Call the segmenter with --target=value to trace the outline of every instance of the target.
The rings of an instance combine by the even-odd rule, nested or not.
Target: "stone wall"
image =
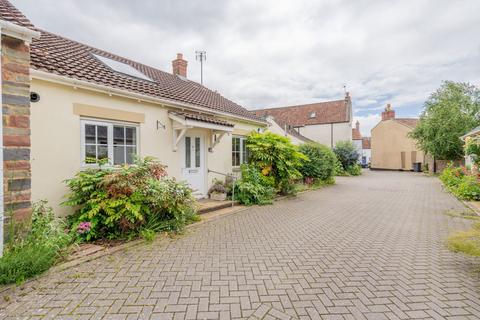
[[[4,184],[4,198],[5,228],[7,229],[12,218],[20,222],[28,219],[31,215],[31,177],[30,154],[30,78],[29,74],[30,60],[29,46],[23,41],[2,35],[1,41],[2,53],[2,90],[3,112],[2,116],[3,124],[3,140],[4,148],[3,152]]]

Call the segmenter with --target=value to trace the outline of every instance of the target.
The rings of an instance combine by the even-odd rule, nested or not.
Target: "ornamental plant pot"
[[[227,196],[227,194],[225,193],[219,193],[215,192],[210,194],[210,199],[216,201],[225,201]]]

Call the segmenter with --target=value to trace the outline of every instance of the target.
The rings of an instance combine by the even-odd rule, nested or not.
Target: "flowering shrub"
[[[80,240],[91,240],[99,238],[119,238],[136,234],[148,224],[150,220],[172,221],[174,228],[181,228],[185,223],[187,210],[191,214],[194,201],[188,186],[166,177],[166,171],[164,166],[152,158],[137,159],[135,165],[123,166],[115,169],[107,168],[90,169],[80,172],[73,178],[66,181],[71,191],[63,205],[74,207],[76,211],[72,218],[72,228]]]
[[[476,175],[470,175],[468,170],[464,167],[454,167],[450,163],[443,171],[439,178],[444,184],[447,190],[449,191],[457,197],[463,200],[480,200],[480,182]]]
[[[240,180],[235,183],[235,199],[241,203],[246,205],[261,204],[267,204],[271,203],[275,194],[274,182],[274,178],[263,175],[257,166],[244,164],[241,167],[242,176]]]
[[[465,153],[465,155],[470,156],[474,164],[478,166],[480,165],[480,137],[467,137],[465,141],[464,149]]]
[[[249,135],[247,139],[247,147],[249,151],[249,163],[259,168],[264,176],[272,177],[275,184],[275,188],[282,194],[287,194],[294,192],[293,183],[295,180],[303,178],[299,170],[302,165],[301,161],[308,159],[305,155],[298,151],[298,148],[292,144],[289,138],[269,132],[263,133],[258,133],[254,132]]]

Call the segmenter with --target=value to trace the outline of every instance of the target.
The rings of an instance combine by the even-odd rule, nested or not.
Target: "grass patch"
[[[472,228],[466,231],[460,231],[455,233],[448,237],[447,242],[448,248],[454,252],[459,252],[467,255],[474,256],[480,256],[480,223],[477,223],[472,226]]]
[[[474,212],[471,210],[457,211],[459,210],[447,210],[445,213],[445,215],[456,218],[461,218],[471,220],[480,220],[480,216],[479,216]]]

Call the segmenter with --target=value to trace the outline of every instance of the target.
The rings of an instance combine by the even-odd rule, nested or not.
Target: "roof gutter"
[[[30,75],[34,78],[41,80],[49,81],[58,84],[69,85],[75,88],[80,88],[105,93],[111,96],[114,95],[121,97],[133,99],[142,102],[146,102],[163,105],[178,109],[217,115],[229,118],[232,118],[265,126],[268,124],[264,121],[255,120],[238,116],[232,114],[211,109],[192,104],[181,102],[174,100],[162,98],[158,98],[142,94],[135,93],[127,90],[115,88],[90,82],[71,78],[64,76],[54,74],[47,72],[34,69],[30,69]]]

